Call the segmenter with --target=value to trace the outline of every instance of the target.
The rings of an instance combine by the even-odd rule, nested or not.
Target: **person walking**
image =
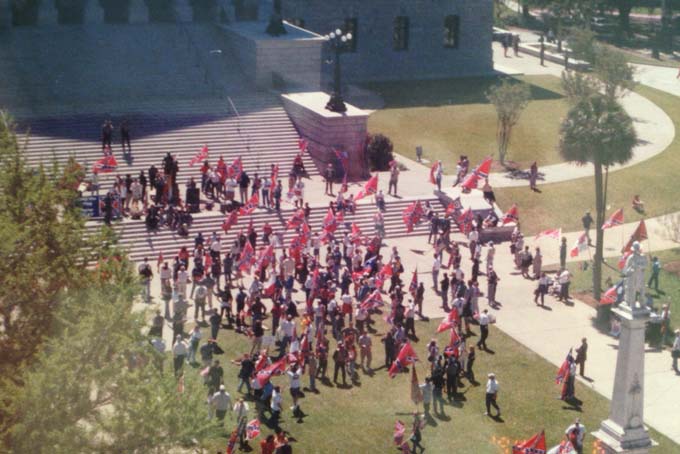
[[[657,293],[659,292],[659,276],[661,265],[659,260],[656,256],[652,258],[651,269],[651,274],[647,284],[647,288],[652,288],[652,283],[654,283],[654,288]]]
[[[678,368],[678,358],[680,358],[680,329],[676,329],[675,334],[676,336],[672,346],[672,368],[676,374],[680,375],[680,371]]]
[[[433,388],[432,381],[431,377],[425,377],[425,383],[419,385],[423,398],[423,403],[425,419],[429,419],[431,417],[430,412],[430,408],[433,396]]]
[[[181,374],[182,369],[187,356],[188,350],[187,344],[183,339],[181,335],[176,335],[176,342],[172,348],[173,356],[173,361],[175,377],[178,378]]]
[[[581,377],[585,377],[584,371],[585,369],[585,364],[587,357],[588,344],[587,343],[587,338],[583,337],[581,341],[581,345],[576,349],[576,357],[575,361],[579,366],[579,373]]]
[[[582,223],[586,237],[588,240],[588,246],[592,245],[592,243],[591,239],[589,235],[589,231],[594,221],[591,215],[590,211],[586,211],[583,217],[582,218]]]
[[[489,333],[488,326],[490,322],[490,318],[488,314],[488,310],[484,309],[480,315],[479,320],[480,332],[481,332],[479,341],[477,343],[477,347],[484,350],[487,350],[486,340],[487,340]]]
[[[534,161],[530,167],[529,174],[529,178],[530,190],[534,191],[535,192],[539,192],[537,188],[538,169],[536,160]]]
[[[220,425],[223,423],[227,411],[231,410],[231,405],[232,405],[230,396],[228,392],[226,392],[224,385],[220,385],[219,390],[211,396],[210,400],[210,404],[211,408],[215,410],[215,415]]]
[[[485,416],[490,416],[491,410],[491,405],[495,408],[497,412],[497,418],[500,418],[501,414],[500,408],[497,402],[498,393],[499,389],[499,384],[494,373],[488,373],[488,380],[486,386],[485,402],[486,408]]]
[[[335,177],[335,172],[332,164],[330,162],[326,168],[324,172],[325,188],[325,195],[329,195],[333,196],[333,181]]]
[[[441,356],[439,360],[432,373],[433,397],[433,404],[434,402],[433,410],[434,414],[438,414],[437,404],[439,404],[440,411],[443,415],[444,409],[443,389],[444,387],[444,373],[443,369],[440,364],[441,360]]]
[[[414,454],[417,453],[417,448],[419,448],[421,453],[425,451],[425,448],[421,444],[422,437],[421,430],[423,425],[423,421],[421,420],[420,416],[417,411],[413,413],[414,417],[412,430],[412,434],[409,440],[414,444],[410,452]]]
[[[534,301],[537,305],[539,297],[541,301],[540,306],[543,307],[544,305],[544,298],[548,291],[549,279],[546,273],[542,272],[541,276],[540,276],[537,289],[535,290]]]
[[[397,196],[397,188],[400,171],[398,166],[395,162],[390,169],[390,177],[389,182],[388,195]]]
[[[562,237],[559,253],[560,261],[560,266],[561,270],[566,268],[567,246],[567,241],[566,237]]]
[[[500,279],[494,269],[490,267],[488,270],[487,281],[487,292],[488,304],[493,307],[497,304],[495,299],[498,282]]]

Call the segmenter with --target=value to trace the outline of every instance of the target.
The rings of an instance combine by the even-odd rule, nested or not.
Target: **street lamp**
[[[342,97],[341,88],[341,78],[340,55],[347,47],[353,38],[352,33],[343,33],[339,28],[323,37],[328,41],[334,53],[334,83],[333,92],[329,101],[324,108],[333,112],[342,113],[346,112],[347,108]]]

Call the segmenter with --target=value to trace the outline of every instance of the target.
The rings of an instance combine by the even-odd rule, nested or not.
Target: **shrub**
[[[381,134],[377,134],[369,137],[366,151],[369,165],[371,171],[383,171],[389,169],[389,163],[394,159],[393,154],[393,144],[389,138]]]

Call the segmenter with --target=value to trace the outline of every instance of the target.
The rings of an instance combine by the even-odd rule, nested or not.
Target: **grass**
[[[611,208],[608,213],[620,207],[624,207],[627,223],[646,217],[652,217],[680,210],[680,199],[672,188],[680,169],[680,99],[664,92],[647,87],[640,86],[635,90],[662,108],[673,121],[677,133],[672,143],[666,150],[655,157],[629,168],[612,173],[609,177],[608,196],[607,203]],[[495,193],[500,207],[510,207],[514,202],[518,205],[524,233],[532,235],[544,229],[562,227],[566,232],[581,229],[580,219],[586,209],[595,209],[593,178],[589,177],[561,183],[539,185],[541,193],[530,192],[528,187],[508,188],[498,188]],[[639,194],[645,203],[646,216],[639,215],[630,208],[630,203],[634,194]]]
[[[369,88],[379,93],[386,102],[385,108],[372,114],[369,118],[368,126],[370,133],[383,133],[391,139],[398,153],[415,159],[415,148],[422,145],[425,158],[431,161],[441,159],[447,173],[455,172],[455,163],[461,154],[468,155],[473,164],[490,155],[497,156],[496,130],[497,120],[495,109],[486,99],[485,92],[501,79],[497,77],[371,84]],[[527,168],[534,160],[545,164],[562,162],[557,150],[559,124],[567,111],[567,104],[563,97],[559,79],[551,76],[525,76],[516,78],[530,84],[532,98],[513,131],[507,159]]]
[[[576,395],[582,402],[582,412],[576,411],[557,398],[560,388],[554,383],[555,367],[492,326],[488,346],[496,350],[495,354],[479,353],[474,367],[480,383],[473,385],[464,379],[463,400],[454,404],[445,404],[444,416],[433,418],[423,431],[423,444],[429,453],[494,454],[504,451],[500,447],[544,429],[550,445],[558,443],[564,430],[578,414],[589,430],[595,429],[608,413],[609,401],[578,382]],[[392,433],[395,419],[410,423],[412,413],[416,408],[410,400],[410,374],[401,374],[390,380],[383,368],[370,377],[360,371],[360,384],[343,389],[316,382],[321,394],[307,393],[300,405],[306,415],[302,423],[293,419],[290,411],[291,399],[287,390],[288,380],[280,377],[274,379],[285,391],[281,426],[295,438],[294,451],[308,453],[387,452],[393,451]],[[484,385],[488,371],[496,372],[501,388],[498,400],[503,412],[503,420],[494,420],[484,416]],[[221,359],[222,365],[250,348],[247,338],[222,329],[218,341],[227,353]],[[426,344],[438,325],[438,321],[417,322],[416,329],[423,340],[414,345],[420,358],[425,359]],[[382,363],[383,351],[379,339],[386,326],[381,321],[375,325],[378,331],[374,336],[374,368]],[[227,365],[225,369],[225,386],[235,399],[237,366]],[[233,429],[233,419],[228,417],[224,438],[209,440],[209,448],[213,451],[225,448],[227,433]],[[679,448],[676,444],[654,432],[653,436],[660,444],[657,452],[671,452]],[[426,366],[418,362],[417,371],[421,382],[426,376]],[[260,440],[272,431],[263,422]],[[447,342],[446,332],[439,335],[440,346]],[[308,377],[303,376],[303,384],[308,385]],[[332,375],[332,361],[328,363]]]
[[[680,248],[648,253],[648,258],[651,262],[651,257],[656,256],[660,259],[662,267],[659,277],[659,293],[653,289],[647,290],[654,300],[654,305],[658,311],[663,304],[668,304],[671,312],[671,326],[676,327],[680,326]],[[567,265],[573,276],[571,288],[575,292],[580,292],[590,295],[592,291],[592,266],[583,267],[584,262],[574,262]],[[615,285],[621,280],[620,272],[616,267],[618,258],[611,258],[607,261],[610,266],[603,266],[603,283],[609,277]],[[645,240],[642,244],[644,249],[650,246]],[[647,269],[646,279],[649,279],[651,267]],[[673,328],[669,332],[669,339],[672,339]]]

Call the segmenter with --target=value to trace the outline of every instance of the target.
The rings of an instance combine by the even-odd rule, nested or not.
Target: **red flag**
[[[268,359],[267,354],[262,351],[255,366],[255,371],[258,372],[264,369],[268,364]]]
[[[520,442],[512,446],[512,454],[546,454],[546,443],[544,431],[542,431],[531,438],[527,440]]]
[[[239,210],[239,215],[243,216],[244,215],[248,215],[252,214],[259,204],[259,196],[256,192]]]
[[[348,189],[348,174],[349,173],[345,172],[340,190],[341,193],[346,193]]]
[[[93,167],[93,173],[109,173],[115,171],[117,168],[117,161],[113,155],[107,155],[97,161],[96,162]]]
[[[412,369],[411,386],[411,399],[414,403],[416,405],[423,401],[423,394],[420,388],[418,380],[415,365]]]
[[[431,184],[436,184],[436,176],[439,171],[440,167],[440,161],[436,161],[431,168],[430,173],[429,180]]]
[[[641,220],[636,229],[631,236],[628,242],[624,248],[623,248],[622,252],[626,252],[632,250],[632,246],[635,241],[641,242],[643,240],[648,239],[647,231],[646,226],[644,220]]]
[[[603,224],[602,229],[603,230],[620,225],[622,225],[624,221],[623,208],[620,208],[612,214],[608,220]]]
[[[383,302],[380,290],[376,289],[370,294],[361,302],[360,307],[363,309],[370,310],[382,306]]]
[[[450,311],[448,315],[448,319],[449,321],[454,323],[460,325],[460,316],[457,310],[454,309]]]
[[[601,304],[605,305],[614,304],[618,299],[619,292],[622,288],[621,282],[618,284],[611,287],[602,294],[600,301]]]
[[[323,227],[322,227],[325,232],[332,233],[336,231],[338,225],[336,217],[331,208],[329,208],[323,222]]]
[[[570,251],[570,257],[574,257],[578,256],[580,252],[586,251],[588,248],[588,237],[586,233],[582,233],[577,240],[573,247]]]
[[[300,139],[298,141],[298,146],[301,152],[304,153],[308,148],[308,140],[302,137],[300,137]]]
[[[255,259],[255,254],[251,244],[249,241],[247,241],[241,253],[239,264],[239,270],[249,273],[251,268],[254,263]]]
[[[405,431],[405,427],[404,423],[398,420],[395,423],[393,437],[394,442],[397,446],[401,446],[404,442]]]
[[[419,201],[415,201],[409,205],[403,210],[402,215],[402,219],[405,224],[407,228],[408,233],[412,232],[415,225],[419,222],[424,213],[422,206]]]
[[[389,377],[393,378],[406,367],[414,363],[418,358],[416,353],[410,343],[406,342],[401,349],[396,359],[393,363],[388,372]]]
[[[273,245],[270,245],[265,248],[261,249],[258,257],[255,263],[256,270],[260,270],[267,267],[267,266],[274,261],[274,250]]]
[[[477,188],[479,179],[480,179],[479,175],[475,173],[470,173],[465,179],[462,184],[462,188],[466,189],[466,190],[470,191]]]
[[[201,150],[190,160],[189,164],[190,168],[196,164],[206,160],[208,158],[209,152],[207,144],[201,148]]]
[[[247,440],[252,440],[260,435],[260,422],[258,419],[254,419],[249,422],[246,426],[246,436]]]
[[[263,369],[256,374],[256,378],[261,386],[264,386],[270,379],[272,375],[279,375],[283,374],[287,366],[287,356],[284,357],[267,367]]]
[[[492,161],[493,161],[491,157],[486,157],[478,167],[473,170],[473,173],[477,174],[479,178],[488,178],[491,169]]]
[[[448,206],[445,213],[446,216],[457,215],[463,208],[460,198],[461,197],[457,197],[457,198],[452,200],[450,204]]]
[[[473,213],[471,209],[472,208],[468,208],[455,220],[461,232],[466,235],[472,230]]]
[[[518,222],[518,209],[516,204],[513,204],[509,210],[504,215],[502,221],[502,225],[505,225],[509,223],[514,223]]]
[[[300,226],[304,223],[305,218],[304,209],[300,209],[296,211],[292,215],[287,222],[286,227],[287,230],[291,228],[296,228]]]
[[[418,276],[417,267],[416,270],[413,272],[412,279],[409,286],[409,292],[414,298],[417,291],[418,285]]]
[[[227,171],[228,176],[238,180],[243,170],[243,167],[241,157],[237,157],[228,168]]]
[[[158,256],[157,263],[157,270],[159,269],[164,260],[164,259],[162,251],[160,251]]]
[[[453,322],[447,318],[444,319],[443,318],[439,325],[436,332],[438,334],[447,330],[455,327],[455,323]],[[451,312],[457,312],[454,308]]]
[[[555,380],[556,384],[560,384],[566,381],[569,374],[570,363],[569,359],[571,356],[571,349],[567,356],[559,369]]]
[[[231,433],[226,450],[226,454],[232,454],[234,453],[236,448],[236,444],[238,440],[238,432],[239,434],[238,427]]]
[[[275,164],[272,170],[270,178],[273,186],[274,185],[275,185],[277,181],[279,172],[279,164]]]
[[[363,189],[358,192],[354,199],[356,201],[357,201],[367,196],[373,195],[377,192],[378,182],[378,174],[373,175],[365,184]]]
[[[222,227],[226,234],[228,232],[230,228],[236,224],[238,219],[238,213],[235,209],[227,216],[223,222]]]
[[[359,227],[356,223],[352,222],[351,232],[349,236],[352,243],[356,245],[361,244],[362,240],[362,233]]]
[[[459,357],[459,347],[462,341],[456,329],[451,329],[450,336],[450,340],[448,345],[444,353],[448,356],[454,355],[452,356]]]
[[[554,454],[578,454],[574,447],[571,441],[567,440],[561,440],[560,444],[550,449],[549,453]]]
[[[550,229],[540,232],[535,236],[535,240],[537,240],[543,237],[546,237],[554,239],[558,239],[562,236],[561,232],[561,228],[557,228],[559,229]]]
[[[626,264],[628,258],[632,253],[632,249],[631,251],[630,249],[623,253],[617,264],[617,266],[619,270],[623,270]]]

